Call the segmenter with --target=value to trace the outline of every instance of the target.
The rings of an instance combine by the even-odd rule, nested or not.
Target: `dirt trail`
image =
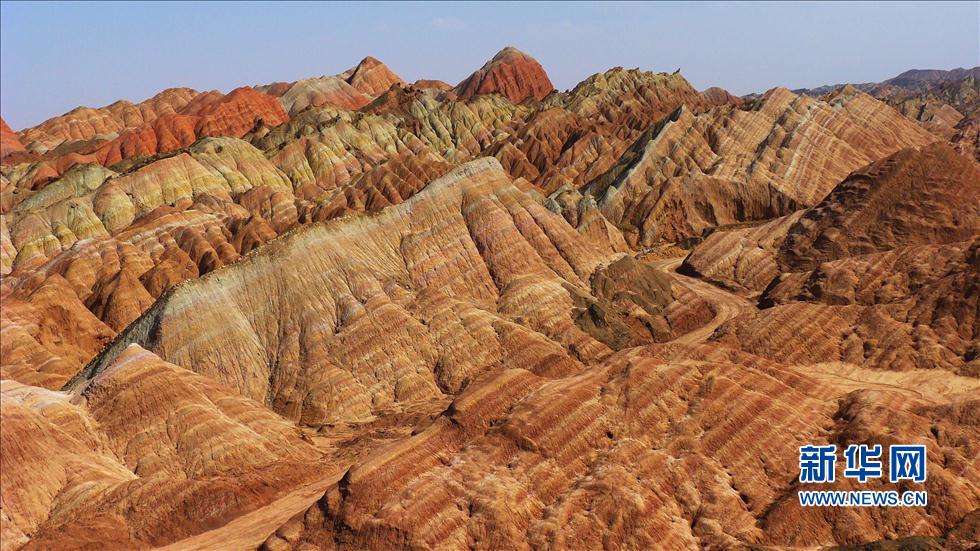
[[[263,507],[234,519],[222,527],[187,538],[158,549],[172,551],[255,550],[273,533],[295,515],[307,509],[322,497],[327,488],[338,481],[347,469],[341,469],[319,480],[300,487]]]
[[[675,339],[671,342],[689,344],[706,341],[719,326],[743,312],[755,310],[755,306],[751,301],[701,280],[677,273],[677,269],[683,261],[683,257],[676,257],[649,263],[651,266],[667,275],[675,282],[689,289],[711,304],[716,312],[715,317],[707,324]]]
[[[884,372],[865,369],[857,365],[837,362],[786,366],[801,374],[836,388],[843,394],[857,389],[873,389],[900,393],[931,403],[940,403],[964,398],[980,386],[976,381],[930,370],[909,372]],[[715,317],[707,324],[677,338],[671,342],[691,344],[705,341],[725,322],[744,312],[755,310],[756,306],[753,302],[702,280],[681,274],[676,271],[682,262],[683,256],[650,262],[651,266],[671,278],[672,282],[682,285],[709,302],[716,311]]]

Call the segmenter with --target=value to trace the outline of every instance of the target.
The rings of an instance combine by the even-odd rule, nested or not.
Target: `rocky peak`
[[[371,56],[367,56],[355,67],[346,81],[359,91],[373,97],[377,97],[389,89],[394,84],[405,85],[404,81],[379,60]]]
[[[513,47],[508,46],[498,52],[494,57],[457,86],[454,91],[460,98],[469,98],[476,95],[497,93],[517,104],[527,98],[542,99],[553,91],[554,87],[543,68],[534,58]]]

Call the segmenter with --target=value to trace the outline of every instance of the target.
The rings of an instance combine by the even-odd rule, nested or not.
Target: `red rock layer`
[[[173,88],[165,90],[138,104],[120,101],[99,109],[80,107],[64,115],[49,120],[36,127],[25,129],[19,133],[22,143],[29,145],[36,142],[45,149],[52,149],[64,141],[87,140],[102,134],[117,133],[125,129],[138,127],[150,122],[160,116],[177,112],[200,94],[190,88]]]
[[[723,105],[727,104],[740,105],[742,102],[741,98],[734,96],[724,89],[717,87],[711,87],[701,92],[702,97],[711,104],[716,105]]]
[[[453,89],[457,96],[465,99],[480,94],[498,93],[516,104],[528,98],[540,100],[553,91],[554,87],[544,70],[536,60],[513,47],[506,47],[499,52],[480,69],[472,74]]]
[[[260,125],[276,126],[288,120],[288,116],[275,98],[243,86],[226,95],[214,92],[202,95],[187,105],[177,114],[159,119],[153,123],[122,135],[94,152],[100,163],[109,166],[134,156],[147,156],[174,151],[191,145],[198,137],[211,136],[223,136],[240,137]]]
[[[424,89],[435,89],[443,91],[449,91],[453,89],[451,85],[441,80],[419,79],[413,83],[413,87]]]
[[[405,82],[376,58],[369,56],[363,59],[354,69],[347,82],[356,89],[369,96],[376,97],[385,92],[394,85],[404,86]]]
[[[0,118],[0,157],[6,157],[8,154],[16,152],[24,151],[24,147],[16,133],[12,131],[12,130],[2,118]]]
[[[161,115],[134,129],[122,130],[119,136],[107,142],[95,142],[88,152],[58,156],[56,151],[48,155],[52,160],[40,161],[30,182],[32,186],[42,185],[59,176],[75,164],[96,162],[106,166],[112,166],[133,158],[142,159],[188,147],[200,137],[211,136],[225,136],[240,137],[253,129],[267,125],[276,126],[288,120],[288,116],[276,99],[247,87],[241,87],[226,95],[216,91],[198,95],[175,113]]]

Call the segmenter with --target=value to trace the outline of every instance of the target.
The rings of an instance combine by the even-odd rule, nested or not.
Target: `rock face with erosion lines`
[[[955,153],[950,147],[938,144],[918,150],[904,150],[849,175],[817,206],[763,226],[713,234],[685,260],[686,270],[758,295],[764,309],[733,320],[716,334],[718,341],[765,356],[803,362],[843,361],[886,370],[941,369],[975,377],[980,373],[977,318],[978,252],[980,230],[980,171],[976,163]]]
[[[494,158],[470,162],[436,181],[407,202],[364,220],[343,220],[304,229],[268,245],[230,269],[175,288],[117,338],[69,387],[103,370],[128,343],[137,343],[174,363],[216,379],[303,425],[360,420],[396,403],[453,396],[490,371],[518,363],[540,378],[572,373],[621,347],[670,338],[672,324],[684,323],[697,313],[667,310],[674,299],[670,283],[627,257],[594,243],[512,184]],[[272,266],[292,265],[288,282],[278,283],[283,274]],[[185,317],[203,299],[215,306]],[[273,336],[254,332],[254,328],[280,326]],[[312,334],[305,327],[325,328]]]
[[[80,108],[18,132],[0,124],[0,551],[62,549],[281,550],[578,549],[973,549],[980,541],[980,329],[980,168],[973,152],[977,76],[969,71],[911,71],[884,83],[736,97],[719,87],[698,91],[680,74],[614,67],[559,92],[535,59],[508,46],[456,87],[428,77],[410,84],[370,55],[347,71],[220,92],[171,88],[143,102]],[[927,480],[890,483],[886,475],[861,484],[843,473],[848,445],[922,444],[926,449]],[[928,491],[926,507],[801,507],[800,490]],[[837,445],[835,482],[801,483],[799,447]]]
[[[478,94],[498,93],[513,102],[518,103],[527,98],[541,100],[555,88],[542,67],[536,60],[513,47],[506,47],[499,52],[481,68],[456,86],[454,93],[463,98],[468,98]]]
[[[0,120],[0,157],[5,157],[9,154],[24,151],[25,149],[18,136],[7,124],[1,117]]]
[[[2,423],[4,543],[26,543],[26,549],[52,549],[72,541],[122,549],[145,548],[201,531],[268,502],[284,490],[314,477],[310,464],[320,455],[289,423],[257,403],[244,398],[216,382],[163,361],[137,346],[130,346],[105,371],[72,393],[49,391],[6,380],[2,381]]]

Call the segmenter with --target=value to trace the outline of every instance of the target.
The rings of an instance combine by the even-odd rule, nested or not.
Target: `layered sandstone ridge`
[[[615,286],[646,277],[640,268],[618,262],[602,267],[616,257],[611,249],[588,238],[512,184],[498,162],[491,158],[463,164],[406,202],[369,217],[347,218],[303,229],[272,242],[233,266],[175,288],[130,326],[70,384],[72,388],[97,375],[130,343],[137,343],[171,362],[223,382],[291,419],[310,426],[362,419],[396,403],[429,400],[457,393],[490,370],[515,363],[544,378],[567,375],[623,346],[664,339],[698,314],[696,303],[667,310],[675,298],[668,282],[619,296]],[[205,312],[192,306],[203,302],[211,305]],[[289,264],[288,273],[275,267]],[[612,324],[617,331],[602,331]]]
[[[357,113],[329,103],[305,106],[287,122],[248,108],[254,96],[278,109],[271,97],[252,90],[200,95],[183,108],[187,115],[164,115],[139,132],[131,130],[99,149],[113,168],[104,169],[75,154],[5,167],[0,216],[0,272],[14,274],[0,285],[7,306],[1,319],[8,332],[0,369],[23,382],[58,387],[168,288],[235,261],[243,254],[298,225],[399,204],[458,163],[493,155],[520,187],[546,197],[543,203],[592,241],[619,252],[697,236],[710,228],[775,216],[816,201],[833,173],[842,176],[875,156],[932,138],[896,113],[862,94],[845,94],[830,104],[775,90],[755,105],[718,104],[720,94],[699,94],[681,75],[615,68],[588,78],[569,92],[552,94],[545,102],[516,105],[496,93],[459,101],[438,89],[421,89],[396,83]],[[382,85],[397,77],[368,57],[348,73],[329,78],[369,100],[349,83],[359,74],[379,76]],[[200,137],[195,120],[224,120],[235,135],[251,125],[243,140]],[[297,85],[262,87],[287,108]],[[73,324],[42,324],[39,318],[54,312]],[[213,116],[220,108],[234,115],[229,118]],[[165,126],[183,120],[188,126]]]
[[[394,85],[405,86],[406,84],[399,76],[394,73],[384,64],[374,57],[367,56],[353,69],[347,81],[350,85],[368,96],[377,97],[389,89]]]
[[[259,127],[279,125],[287,120],[287,115],[275,98],[248,88],[239,88],[226,95],[216,91],[195,95],[179,107],[152,117],[147,113],[143,125],[121,126],[112,132],[94,134],[87,130],[78,131],[72,130],[69,136],[81,135],[88,137],[70,138],[54,149],[38,148],[28,145],[32,152],[21,160],[20,155],[11,155],[4,163],[9,165],[5,174],[14,185],[4,186],[4,211],[8,209],[12,201],[18,200],[17,195],[39,190],[77,165],[98,164],[124,170],[190,146],[199,138],[228,136],[237,138]],[[71,130],[83,124],[73,118],[79,115],[74,111],[64,116]],[[53,119],[36,128],[23,131],[22,135],[30,135],[57,121]]]
[[[211,380],[165,362],[135,345],[122,352],[101,374],[71,394],[47,390],[5,380],[0,385],[0,414],[4,428],[0,442],[3,457],[2,492],[4,548],[47,549],[73,545],[123,549],[147,548],[193,534],[271,501],[280,491],[313,478],[312,464],[321,455],[287,422],[255,402],[243,398]]]
[[[318,503],[287,523],[266,541],[264,549],[304,549],[557,548],[588,549],[606,546],[673,549],[829,545],[887,538],[892,531],[938,536],[957,525],[980,500],[977,471],[970,458],[976,451],[976,428],[962,415],[978,385],[975,379],[952,379],[958,393],[936,379],[920,376],[921,397],[872,383],[863,372],[809,374],[759,357],[711,346],[672,345],[634,348],[615,354],[590,370],[556,381],[543,381],[520,369],[507,370],[468,388],[429,428],[354,465]],[[889,443],[928,432],[930,426],[951,438],[929,438],[929,492],[955,491],[926,512],[921,508],[855,509],[829,512],[798,506],[798,445],[807,442],[846,442]],[[838,474],[835,489],[856,489],[856,485]],[[847,377],[863,378],[871,389],[857,391]]]
[[[460,97],[466,99],[478,94],[498,93],[514,103],[518,103],[528,98],[540,100],[553,91],[554,87],[541,65],[533,58],[513,47],[506,47],[500,51],[482,67],[458,84],[453,91]]]
[[[980,66],[971,69],[937,70],[911,70],[880,83],[863,83],[854,86],[893,107],[908,118],[917,122],[931,132],[952,143],[960,153],[980,160],[980,80]],[[798,91],[815,97],[834,92],[845,85],[838,85]]]
[[[117,134],[124,129],[135,128],[151,122],[161,116],[175,113],[201,94],[197,91],[187,88],[173,88],[165,90],[142,102],[134,104],[123,99],[103,108],[79,107],[61,116],[50,119],[38,126],[19,132],[21,142],[30,146],[36,144],[45,150],[52,149],[66,141],[87,140],[103,135]]]
[[[815,207],[756,227],[714,234],[687,259],[689,266],[733,269],[730,285],[762,285],[764,309],[746,308],[716,331],[707,345],[658,345],[626,349],[567,377],[545,382],[518,368],[499,372],[468,386],[428,428],[359,462],[312,507],[285,524],[265,542],[265,549],[294,548],[594,548],[614,544],[628,548],[722,548],[859,544],[914,532],[955,549],[970,549],[973,512],[980,500],[980,473],[974,464],[980,434],[967,412],[976,408],[977,372],[963,364],[976,356],[976,283],[978,166],[946,146],[936,145],[903,151],[851,174]],[[946,497],[924,508],[822,510],[798,506],[798,446],[805,442],[889,444],[909,441],[927,444],[930,478],[923,489]],[[812,264],[827,274],[780,272],[781,266]],[[824,489],[859,489],[841,475]],[[771,276],[752,268],[767,253]],[[814,251],[803,260],[793,252],[801,249]],[[968,206],[953,201],[951,193],[960,193]],[[872,483],[871,489],[893,489],[889,484]]]
[[[0,120],[0,158],[5,157],[9,154],[24,151],[25,149],[18,136],[7,124],[1,117]]]
[[[385,65],[375,58],[367,56],[357,66],[337,75],[305,79],[290,83],[276,83],[255,87],[260,91],[276,97],[289,115],[293,116],[308,108],[326,106],[349,110],[356,110],[364,106],[394,86],[407,86],[405,82]]]
[[[760,303],[767,309],[733,320],[716,335],[721,342],[772,358],[787,358],[802,362],[843,361],[894,370],[941,368],[973,376],[978,374],[977,284],[979,280],[976,261],[980,232],[980,169],[975,162],[959,155],[949,147],[937,144],[918,150],[904,150],[850,175],[815,207],[759,227],[714,234],[685,260],[686,269],[748,293],[761,294]]]
[[[849,89],[823,102],[776,88],[746,107],[721,106],[699,116],[684,107],[648,130],[612,168],[585,189],[596,197],[600,210],[638,244],[647,246],[664,241],[676,241],[700,233],[707,228],[779,216],[816,203],[851,171],[904,147],[929,143],[937,139],[868,95]]]
[[[495,155],[525,189],[531,183],[541,191],[575,188],[608,168],[648,121],[667,114],[683,102],[700,102],[700,96],[679,76],[613,69],[560,99],[561,104],[540,109],[514,105],[498,95],[485,95],[463,102],[439,95],[445,92],[393,87],[359,114],[328,106],[308,108],[287,123],[271,128],[262,124],[244,137],[259,149],[234,139],[196,138],[193,130],[179,135],[191,145],[146,159],[139,155],[109,170],[88,163],[64,169],[63,175],[39,186],[51,169],[51,160],[5,167],[0,249],[0,270],[15,273],[1,285],[6,307],[1,317],[10,337],[3,342],[2,372],[23,382],[57,388],[169,287],[219,268],[296,225],[400,203],[456,164],[487,154]],[[548,206],[562,213],[582,233],[621,252],[627,244],[590,200],[564,190]],[[44,324],[41,319],[55,312],[72,323]]]

